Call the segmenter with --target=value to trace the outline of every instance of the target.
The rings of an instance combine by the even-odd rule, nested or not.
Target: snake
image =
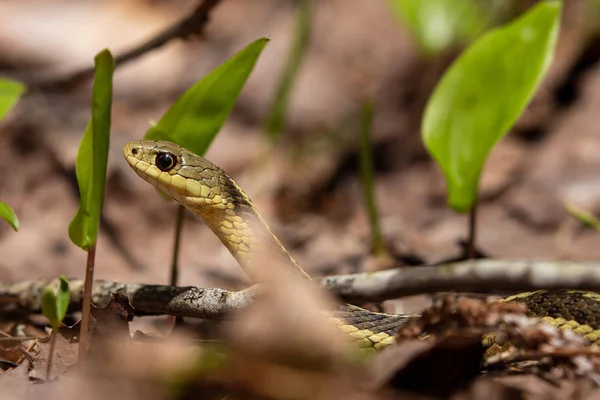
[[[128,164],[139,176],[200,218],[221,241],[252,280],[256,279],[252,272],[257,270],[251,266],[261,261],[257,247],[264,242],[299,274],[307,279],[311,278],[277,238],[243,189],[223,170],[205,158],[169,141],[138,140],[126,143],[123,148],[123,155]],[[600,343],[600,295],[594,292],[567,290],[548,291],[539,290],[532,292],[526,292],[507,297],[503,301],[515,301],[523,303],[528,307],[530,316],[537,317],[561,329],[570,329],[594,343]],[[331,318],[340,332],[345,334],[365,351],[375,351],[395,344],[395,333],[410,320],[418,318],[419,314],[391,314],[372,311],[350,304],[342,304]]]

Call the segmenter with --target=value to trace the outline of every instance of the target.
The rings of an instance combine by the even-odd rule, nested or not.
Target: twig
[[[96,280],[92,292],[92,301],[99,306],[107,305],[112,293],[121,292],[128,296],[132,305],[135,309],[136,315],[168,315],[199,318],[216,319],[228,317],[250,304],[259,289],[255,286],[236,292],[215,288],[177,287],[165,285],[149,285]],[[47,286],[57,284],[57,281],[39,280],[17,282],[10,284],[0,283],[0,315],[11,313],[26,313],[39,312],[41,295]],[[82,294],[84,282],[80,280],[70,280],[71,297],[70,312],[81,310],[82,304]]]
[[[177,38],[186,39],[192,35],[201,33],[209,20],[210,13],[214,7],[220,3],[220,0],[204,0],[201,4],[197,6],[193,12],[162,31],[147,41],[124,52],[115,57],[115,67],[120,66],[164,45],[170,41]],[[46,78],[25,80],[26,84],[39,90],[67,90],[77,85],[93,76],[94,72],[94,66],[86,67],[63,76]]]
[[[20,344],[25,341],[38,340],[38,338],[33,336],[25,336],[23,337],[1,337],[0,340],[0,348],[2,348],[7,345]]]
[[[431,266],[393,269],[370,273],[364,273],[326,277],[320,281],[323,285],[343,300],[351,302],[376,302],[413,294],[453,291],[458,292],[485,292],[489,293],[512,292],[540,289],[563,289],[600,290],[600,262],[586,262],[535,260],[505,260],[477,259],[468,261]]]
[[[488,370],[498,369],[501,370],[514,363],[526,361],[538,361],[542,359],[551,357],[561,359],[570,359],[577,356],[594,357],[600,357],[600,352],[595,348],[585,347],[587,348],[561,348],[544,351],[527,351],[515,354],[507,353],[506,356],[501,358],[497,356],[495,356],[485,362],[484,368]]]

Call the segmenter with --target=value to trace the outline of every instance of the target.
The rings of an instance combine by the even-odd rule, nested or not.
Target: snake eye
[[[172,154],[167,152],[162,152],[164,153],[159,153],[156,157],[156,162],[155,160],[156,165],[161,171],[166,172],[170,170],[175,167],[177,160],[176,156]]]

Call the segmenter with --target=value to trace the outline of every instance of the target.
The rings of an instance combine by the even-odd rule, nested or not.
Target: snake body
[[[256,262],[258,245],[265,242],[302,275],[309,279],[311,278],[293,258],[270,229],[241,187],[224,171],[209,161],[173,143],[164,141],[131,141],[124,146],[123,153],[128,163],[138,175],[202,219],[228,249],[252,280],[252,263]],[[571,329],[585,336],[593,342],[600,342],[600,295],[592,292],[574,291],[537,291],[515,295],[504,300],[525,303],[530,310],[530,315],[540,317],[558,327]],[[373,312],[359,307],[345,304],[341,306],[333,320],[340,331],[352,338],[363,349],[378,349],[393,344],[395,331],[416,315],[389,314]]]

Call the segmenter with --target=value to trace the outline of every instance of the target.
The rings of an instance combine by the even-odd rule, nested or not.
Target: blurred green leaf
[[[294,84],[303,59],[310,42],[310,35],[313,13],[313,0],[300,0],[296,25],[294,43],[276,91],[273,102],[270,107],[266,125],[266,129],[269,136],[272,141],[277,140],[283,130],[285,122],[286,112]]]
[[[422,125],[422,135],[427,150],[440,165],[444,173],[448,188],[448,201],[451,207],[459,212],[465,212],[473,205],[477,197],[477,187],[481,171],[489,152],[497,141],[505,135],[532,98],[552,60],[560,21],[561,2],[557,1],[545,1],[539,3],[526,13],[506,26],[495,29],[482,36],[455,61],[439,82],[426,107]]]
[[[24,85],[19,82],[2,78],[0,80],[0,120],[15,106],[19,99],[21,95],[25,92],[26,88]]]
[[[4,219],[6,221],[12,226],[15,231],[18,231],[19,227],[19,221],[16,214],[12,208],[5,203],[1,202],[0,203],[0,217]]]
[[[81,199],[78,211],[69,227],[69,236],[72,242],[87,251],[96,242],[104,195],[109,144],[111,119],[112,89],[112,81],[115,62],[109,50],[104,50],[95,57],[95,63],[96,67],[92,99],[92,118],[86,129],[81,141],[76,163],[76,172]]]
[[[570,204],[565,204],[566,210],[567,208],[568,213],[581,223],[586,226],[600,231],[600,221],[595,216],[590,213],[575,206]]]
[[[58,320],[62,321],[66,315],[70,302],[70,292],[69,281],[65,277],[61,275],[59,279],[60,279],[60,284],[59,289],[57,295],[56,305],[57,311]]]
[[[486,17],[475,0],[450,1],[446,0],[388,0],[393,12],[403,25],[408,29],[423,52],[428,55],[433,55],[441,52],[453,45],[468,42],[480,34],[487,25]]]
[[[599,8],[600,10],[600,0],[588,0],[588,4],[596,10],[592,10],[594,11],[598,11]]]
[[[167,398],[183,398],[184,391],[189,388],[190,382],[194,382],[199,377],[214,373],[226,367],[230,352],[228,348],[224,345],[215,341],[207,341],[202,347],[196,358],[194,363],[191,363],[187,369],[183,370],[180,369],[167,374],[165,378],[167,392],[168,394]]]
[[[43,315],[50,321],[51,326],[55,329],[59,327],[67,312],[70,300],[70,296],[69,281],[61,274],[59,287],[57,295],[51,287],[47,287],[41,297],[41,306]]]
[[[146,134],[145,139],[154,140],[167,140],[175,142],[180,145],[199,155],[203,155],[224,123],[230,112],[266,43],[270,39],[262,38],[253,42],[207,75],[188,90],[176,101],[155,126],[151,127]]]
[[[42,313],[50,322],[50,324],[53,328],[58,327],[61,321],[58,318],[57,306],[56,301],[57,297],[51,287],[47,287],[43,293],[41,299],[41,305]]]

